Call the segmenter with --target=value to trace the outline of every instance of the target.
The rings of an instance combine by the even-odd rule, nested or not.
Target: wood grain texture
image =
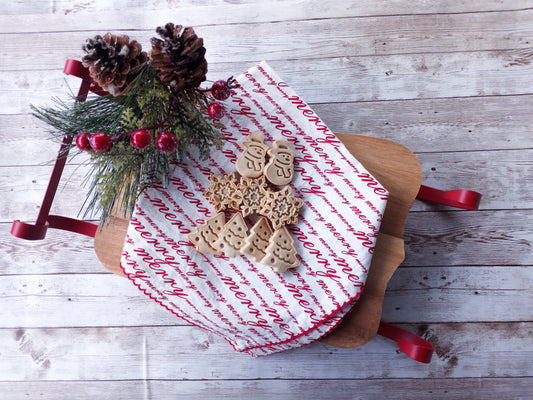
[[[274,398],[292,399],[299,398],[330,398],[334,392],[335,400],[352,400],[356,398],[386,398],[392,391],[403,400],[418,400],[422,398],[444,398],[450,400],[464,400],[464,394],[475,390],[476,396],[485,400],[501,400],[512,392],[525,393],[529,390],[530,378],[460,378],[388,379],[370,380],[348,379],[306,379],[284,380],[278,379],[244,380],[221,380],[207,381],[173,380],[93,381],[72,381],[55,382],[43,381],[21,382],[0,382],[0,390],[4,392],[5,400],[16,400],[39,392],[41,400],[57,400],[57,392],[65,392],[70,394],[69,400],[82,400],[97,396],[102,400],[128,400],[148,395],[161,400],[175,400],[177,395],[188,399],[217,400],[231,400],[242,397],[242,393],[253,393],[256,400],[270,400]],[[527,396],[513,397],[518,400],[526,400]]]
[[[361,56],[396,53],[415,53],[484,50],[530,48],[533,44],[530,40],[532,30],[526,23],[532,18],[533,9],[486,13],[402,15],[380,15],[357,19],[357,24],[347,15],[340,15],[342,10],[334,10],[339,14],[335,19],[335,24],[331,24],[331,19],[324,19],[319,16],[328,5],[314,3],[312,11],[296,25],[292,22],[298,12],[291,7],[292,12],[284,12],[288,5],[277,2],[276,13],[261,13],[262,9],[270,7],[268,3],[239,8],[215,25],[204,24],[204,18],[209,18],[209,13],[220,13],[220,8],[203,8],[207,15],[203,15],[197,11],[195,15],[203,20],[189,22],[204,39],[208,49],[211,62],[225,61],[223,42],[240,39],[240,45],[232,55],[233,61],[250,61],[249,49],[252,48],[259,53],[268,53],[271,60],[286,59],[289,54],[294,58],[311,58],[312,52],[320,49],[332,57],[344,56],[347,49]],[[57,32],[65,17],[52,14],[40,21],[49,27],[37,37],[33,33],[35,16],[14,17],[10,16],[0,17],[7,43],[14,34],[24,33],[26,40],[37,39],[42,54],[53,50],[54,43],[66,43],[65,50],[71,51],[73,43],[82,42],[95,29],[106,29],[113,24],[114,31],[131,30],[131,23],[126,16],[118,19],[110,15],[99,18],[96,23],[77,24],[71,28],[73,41],[64,41],[65,32]],[[134,34],[146,43],[154,33],[154,27],[160,25],[160,11],[145,16],[136,27]],[[5,44],[11,52],[6,61],[8,66],[20,56],[21,49]],[[254,29],[262,36],[249,35],[248,19],[255,17]],[[224,24],[232,24],[232,28],[223,36],[216,34]],[[490,23],[491,29],[481,36],[479,32]],[[382,28],[376,31],[372,28],[378,25]],[[262,14],[264,22],[256,17]],[[70,18],[72,26],[76,19]],[[69,28],[61,26],[61,31]],[[420,38],[420,32],[424,32],[424,36]],[[316,35],[317,30],[323,34]]]
[[[531,321],[532,311],[527,305],[531,300],[530,284],[533,279],[533,274],[528,267],[463,267],[438,269],[432,274],[429,267],[401,267],[392,279],[385,296],[383,318],[390,322],[435,323],[442,322]],[[2,326],[9,327],[25,326],[30,327],[122,326],[153,325],[183,324],[185,323],[142,294],[127,280],[111,274],[81,274],[55,273],[57,274],[5,275],[0,277],[2,284],[1,292],[6,309],[3,313]],[[440,281],[440,285],[428,284],[427,280]],[[521,286],[511,285],[513,281],[525,282]],[[462,277],[458,283],[452,276]],[[505,284],[498,284],[502,277]],[[454,270],[464,271],[462,275]]]
[[[533,107],[533,95],[491,96],[380,101],[314,104],[314,108],[333,131],[350,132],[392,140],[405,146],[415,153],[460,151],[464,156],[469,156],[468,152],[483,150],[522,149],[533,148],[533,136],[531,132],[533,117],[530,111]]]
[[[343,57],[302,59],[301,63],[286,59],[287,55],[277,59],[268,58],[268,51],[249,50],[256,55],[254,59],[229,63],[223,54],[220,61],[210,63],[208,79],[236,74],[236,71],[244,71],[259,60],[266,60],[284,79],[290,86],[300,88],[299,93],[308,103],[325,103],[432,98],[495,96],[522,95],[531,93],[525,84],[533,70],[533,64],[524,59],[524,52],[520,50],[488,50],[465,52],[358,56],[351,52]],[[51,49],[42,54],[43,58],[49,57],[45,64],[52,66],[45,70],[39,69],[40,65],[29,65],[24,54],[20,59],[4,60],[7,69],[0,76],[0,107],[8,114],[28,113],[30,104],[41,105],[49,103],[51,93],[68,93],[68,87],[61,73],[65,59],[79,57],[79,49]],[[14,98],[9,96],[14,90],[20,95]],[[82,33],[78,39],[82,42],[87,35]],[[316,55],[317,48],[309,57]],[[63,99],[68,99],[68,95],[63,95]]]
[[[337,399],[395,398],[410,399],[528,399],[533,385],[531,286],[533,275],[531,201],[533,45],[532,0],[410,1],[347,0],[332,2],[313,0],[125,0],[29,0],[4,3],[0,9],[0,238],[0,385],[2,398],[105,399],[227,398],[286,399],[332,398]],[[11,220],[34,221],[51,168],[45,164],[56,156],[58,145],[50,142],[45,128],[29,115],[29,104],[50,105],[53,94],[68,100],[69,89],[80,83],[61,74],[65,58],[80,58],[80,45],[86,38],[109,31],[127,33],[147,46],[155,26],[166,23],[169,18],[193,26],[206,40],[210,79],[237,74],[264,59],[310,104],[333,130],[393,140],[414,152],[421,164],[424,183],[443,189],[464,188],[482,191],[481,211],[467,212],[416,201],[408,216],[405,231],[405,261],[389,281],[381,317],[425,338],[437,349],[430,365],[420,365],[405,357],[390,340],[379,337],[356,349],[339,349],[321,343],[259,359],[234,352],[224,340],[187,325],[139,293],[128,281],[109,273],[99,264],[90,239],[63,232],[49,231],[46,241],[28,242],[9,236]],[[72,164],[54,205],[56,213],[76,217],[83,200],[81,185],[84,170]]]
[[[328,346],[320,342],[282,354],[258,358],[235,352],[224,340],[195,327],[185,326],[100,328],[96,327],[66,329],[62,328],[30,328],[4,329],[0,331],[0,344],[4,361],[0,366],[0,372],[4,381],[26,381],[45,380],[49,381],[108,380],[111,373],[115,380],[194,380],[219,381],[239,379],[246,381],[269,379],[283,380],[306,379],[311,386],[313,380],[332,379],[378,379],[510,377],[529,377],[531,356],[530,339],[533,329],[532,323],[510,323],[451,323],[412,325],[401,325],[404,329],[411,330],[423,336],[435,346],[436,353],[433,362],[428,365],[417,364],[395,350],[395,344],[388,339],[377,337],[367,345],[353,349],[342,349]],[[249,393],[241,395],[245,399]],[[287,368],[296,365],[300,368]],[[454,382],[447,382],[452,387]],[[194,395],[199,400],[201,395]]]
[[[64,231],[49,229],[45,241],[30,241],[14,238],[10,234],[12,220],[8,223],[0,223],[0,275],[24,275],[65,273],[69,274],[84,273],[103,273],[102,268],[95,254],[92,239],[84,236]],[[37,209],[32,216],[28,217],[28,221],[34,222],[37,215]],[[65,258],[65,254],[70,255]]]

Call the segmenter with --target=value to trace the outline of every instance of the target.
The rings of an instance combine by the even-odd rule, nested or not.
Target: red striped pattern
[[[128,232],[121,263],[123,270],[139,289],[176,315],[193,324],[222,336],[237,350],[258,356],[302,346],[317,340],[336,326],[351,308],[363,290],[388,193],[346,149],[308,105],[285,84],[265,62],[246,72],[237,79],[239,87],[226,102],[229,112],[222,122],[225,144],[221,151],[213,151],[209,160],[201,161],[193,149],[184,163],[177,165],[167,188],[155,187],[147,191],[138,202]],[[271,268],[242,257],[232,258],[198,253],[185,237],[195,226],[214,214],[212,207],[201,194],[209,187],[209,174],[227,174],[235,170],[234,164],[241,151],[240,144],[250,132],[262,132],[267,142],[282,139],[289,141],[297,154],[295,161],[295,177],[291,185],[293,192],[304,201],[298,224],[290,227],[301,265],[282,274],[274,273]]]

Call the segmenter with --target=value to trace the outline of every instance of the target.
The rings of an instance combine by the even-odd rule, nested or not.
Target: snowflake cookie
[[[228,175],[211,175],[209,179],[211,184],[208,190],[203,193],[203,196],[210,201],[217,213],[229,208],[236,208],[235,205],[234,194],[237,189],[237,180],[234,172]]]
[[[260,213],[268,218],[272,224],[275,231],[286,225],[291,224],[296,224],[298,221],[298,214],[300,209],[303,205],[303,202],[294,196],[290,187],[291,186],[285,186],[282,190],[274,192],[273,191],[269,191],[263,200],[262,206]]]
[[[267,186],[265,176],[262,176],[256,179],[242,177],[234,195],[234,201],[236,208],[242,211],[244,217],[259,211],[261,210],[263,200],[267,193]]]

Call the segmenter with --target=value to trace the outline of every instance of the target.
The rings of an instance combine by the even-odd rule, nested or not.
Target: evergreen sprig
[[[87,180],[89,184],[88,197],[85,204],[85,215],[99,210],[102,221],[106,221],[120,209],[125,217],[131,216],[136,200],[142,191],[158,182],[167,184],[171,162],[181,161],[191,143],[197,147],[202,158],[208,157],[211,147],[221,145],[221,134],[218,128],[206,114],[206,98],[204,92],[196,88],[174,91],[159,79],[155,70],[146,64],[127,89],[117,96],[108,95],[81,102],[66,103],[56,99],[56,107],[37,108],[32,106],[33,115],[50,125],[58,138],[67,135],[74,137],[81,132],[104,132],[114,139],[113,147],[107,152],[89,151],[92,167]],[[156,137],[163,130],[173,132],[178,139],[178,150],[170,155],[159,152],[155,146]],[[150,146],[142,150],[132,147],[130,143],[130,134],[137,129],[148,129],[152,139]],[[71,155],[80,154],[73,143]]]

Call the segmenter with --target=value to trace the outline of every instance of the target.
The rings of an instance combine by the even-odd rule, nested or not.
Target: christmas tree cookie
[[[244,245],[241,250],[241,254],[247,255],[256,262],[260,262],[265,255],[265,250],[268,245],[273,232],[266,218],[262,216],[255,225],[251,228],[249,236],[246,237]]]
[[[274,232],[273,236],[270,238],[269,243],[265,250],[265,255],[260,262],[271,267],[276,272],[285,272],[287,269],[297,267],[300,263],[296,256],[297,252],[294,246],[294,242],[289,232],[285,226],[284,226]]]
[[[248,229],[241,213],[237,212],[225,225],[218,238],[213,244],[214,248],[223,253],[227,257],[235,257],[240,254],[240,251],[244,244]]]
[[[225,216],[223,212],[220,212],[206,220],[203,224],[196,226],[194,231],[187,235],[187,237],[195,246],[197,250],[202,253],[208,253],[221,254],[221,252],[214,247],[213,244],[218,238],[224,227],[225,223]]]

